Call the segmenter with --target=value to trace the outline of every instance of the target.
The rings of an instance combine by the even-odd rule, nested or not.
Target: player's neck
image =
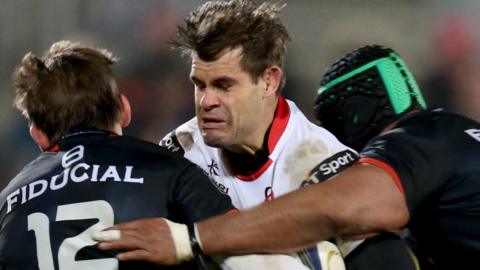
[[[236,145],[234,148],[225,148],[222,150],[224,159],[234,173],[244,175],[249,175],[259,170],[269,159],[269,141],[270,130],[274,121],[278,102],[278,98],[276,97],[267,103],[262,113],[258,116],[262,118],[258,125],[256,130],[250,134],[246,134],[244,137],[244,142]]]
[[[278,98],[275,98],[264,107],[263,112],[258,115],[261,119],[258,123],[257,127],[254,132],[247,134],[243,134],[241,139],[242,141],[236,145],[235,145],[226,149],[230,152],[232,152],[237,154],[254,156],[259,152],[263,151],[265,148],[268,153],[268,140],[270,129],[274,121],[275,115],[276,110],[278,102]]]
[[[268,141],[269,133],[270,129],[268,129],[265,134],[262,141],[262,147],[258,147],[255,152],[247,151],[249,152],[233,152],[226,149],[222,149],[222,156],[229,168],[234,174],[247,175],[251,175],[257,171],[268,161],[269,157]]]

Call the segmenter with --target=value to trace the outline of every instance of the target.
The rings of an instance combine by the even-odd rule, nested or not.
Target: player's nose
[[[212,89],[207,88],[202,92],[199,100],[199,104],[202,109],[207,111],[219,106],[220,104],[220,100],[216,91]]]

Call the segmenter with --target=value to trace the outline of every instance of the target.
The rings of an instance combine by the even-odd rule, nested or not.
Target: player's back
[[[422,142],[427,145],[424,153],[430,155],[428,160],[433,164],[432,169],[418,172],[420,178],[417,196],[425,200],[418,202],[418,210],[413,213],[412,221],[409,227],[421,243],[425,243],[424,250],[431,251],[433,257],[440,269],[472,269],[480,266],[480,259],[476,255],[480,250],[480,124],[464,117],[454,114],[438,111],[426,111],[411,119],[412,123],[418,122],[418,126],[428,126],[431,131],[424,134],[429,137],[430,143]],[[426,188],[422,188],[423,184],[431,186],[430,196],[424,196],[422,192],[428,192]],[[421,127],[417,132],[422,132]],[[414,126],[411,132],[415,132]]]
[[[441,269],[472,269],[480,265],[480,259],[477,255],[480,249],[480,124],[474,121],[461,116],[437,110],[431,111],[427,110],[412,114],[399,121],[394,129],[373,140],[362,153],[362,156],[377,157],[392,166],[398,175],[402,183],[410,212],[410,220],[408,227],[418,242],[418,249],[433,258]]]
[[[212,184],[193,186],[192,180],[206,179],[191,163],[180,157],[171,154],[156,145],[122,136],[114,136],[101,131],[91,131],[85,134],[79,133],[62,140],[57,147],[59,151],[42,153],[38,158],[25,167],[0,195],[1,210],[0,215],[1,228],[0,237],[0,269],[38,269],[42,270],[89,269],[146,269],[149,265],[143,264],[118,265],[118,261],[110,254],[95,248],[95,243],[91,238],[92,233],[117,223],[148,217],[165,217],[174,221],[187,223],[225,212],[232,207],[228,199],[218,193],[219,197],[206,202],[200,201],[198,196],[191,196],[192,191],[206,189],[206,195],[216,191]]]

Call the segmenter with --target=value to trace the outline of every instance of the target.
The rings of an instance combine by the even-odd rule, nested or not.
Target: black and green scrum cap
[[[331,132],[341,141],[354,149],[359,150],[372,138],[380,133],[382,129],[408,112],[426,108],[426,104],[419,88],[412,74],[404,62],[392,49],[377,45],[371,45],[354,50],[338,60],[328,68],[321,80],[314,107],[316,116],[323,126]]]

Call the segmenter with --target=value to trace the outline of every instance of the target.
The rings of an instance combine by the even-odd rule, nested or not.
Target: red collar
[[[288,103],[284,97],[280,96],[278,100],[277,106],[275,114],[270,130],[268,137],[268,147],[269,155],[273,152],[276,146],[285,130],[289,120],[290,114],[290,109]],[[259,178],[269,167],[273,162],[270,158],[264,163],[257,171],[249,175],[244,175],[236,174],[235,176],[239,179],[245,181],[253,181]]]

